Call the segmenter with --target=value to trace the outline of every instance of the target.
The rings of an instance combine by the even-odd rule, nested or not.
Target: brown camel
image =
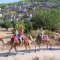
[[[24,40],[23,38],[22,44],[24,44],[27,51],[27,47],[29,47],[30,50],[29,40],[31,39],[26,35],[25,36]],[[16,52],[17,52],[17,51],[16,47],[19,46],[20,46],[21,42],[19,41],[18,41],[14,43],[13,44],[13,40],[9,41],[11,42],[11,47],[9,51],[10,52],[12,48],[14,48]]]
[[[36,42],[35,49],[35,53],[36,51],[36,45],[38,45],[40,51],[40,44],[43,42],[45,42],[47,46],[48,49],[48,43],[50,46],[50,50],[52,46],[52,43],[51,45],[50,40],[48,36],[49,35],[44,35],[43,37],[45,38],[42,38],[42,36],[38,34],[38,35],[35,42]]]

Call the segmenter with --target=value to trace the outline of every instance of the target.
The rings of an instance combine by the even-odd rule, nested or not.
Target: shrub
[[[55,33],[51,31],[45,30],[45,34],[48,34],[46,35],[51,36],[55,34]]]
[[[12,25],[11,21],[7,20],[5,20],[4,23],[1,24],[1,25],[2,28],[6,28],[7,31],[9,27],[10,29],[12,26]]]

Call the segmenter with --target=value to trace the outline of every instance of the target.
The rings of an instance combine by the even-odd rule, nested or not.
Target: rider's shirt
[[[16,35],[12,35],[12,38],[10,38],[14,41],[17,41],[17,39]]]
[[[42,39],[44,36],[44,30],[42,30],[41,33]]]
[[[41,34],[44,35],[44,30],[43,31],[42,29]]]
[[[16,34],[18,34],[18,30],[16,30]]]

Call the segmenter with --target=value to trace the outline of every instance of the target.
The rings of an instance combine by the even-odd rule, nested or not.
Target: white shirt
[[[18,34],[18,30],[16,30],[16,34]]]

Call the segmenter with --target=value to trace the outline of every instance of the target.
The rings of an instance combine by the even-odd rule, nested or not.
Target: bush
[[[24,20],[20,20],[22,21],[18,21],[16,24],[16,28],[18,29],[22,28],[25,29],[25,27]]]
[[[43,34],[46,34],[51,37],[51,35],[52,37],[55,33],[51,31],[45,30],[45,33]]]
[[[7,20],[5,21],[3,21],[5,22],[1,24],[2,29],[3,28],[6,28],[6,30],[9,30],[7,29],[12,27],[12,25],[11,21]]]
[[[37,34],[40,33],[40,31],[38,30],[31,30],[30,33],[34,39],[35,38],[39,35]]]
[[[16,21],[12,20],[14,21],[11,21],[13,29],[14,28],[16,27]]]
[[[39,10],[35,12],[34,12],[33,16],[31,20],[32,23],[33,21],[33,29],[35,30],[42,27],[46,29],[48,29],[52,31],[54,31],[58,29],[60,29],[59,24],[60,26],[60,10],[54,9],[50,9],[48,10]]]

